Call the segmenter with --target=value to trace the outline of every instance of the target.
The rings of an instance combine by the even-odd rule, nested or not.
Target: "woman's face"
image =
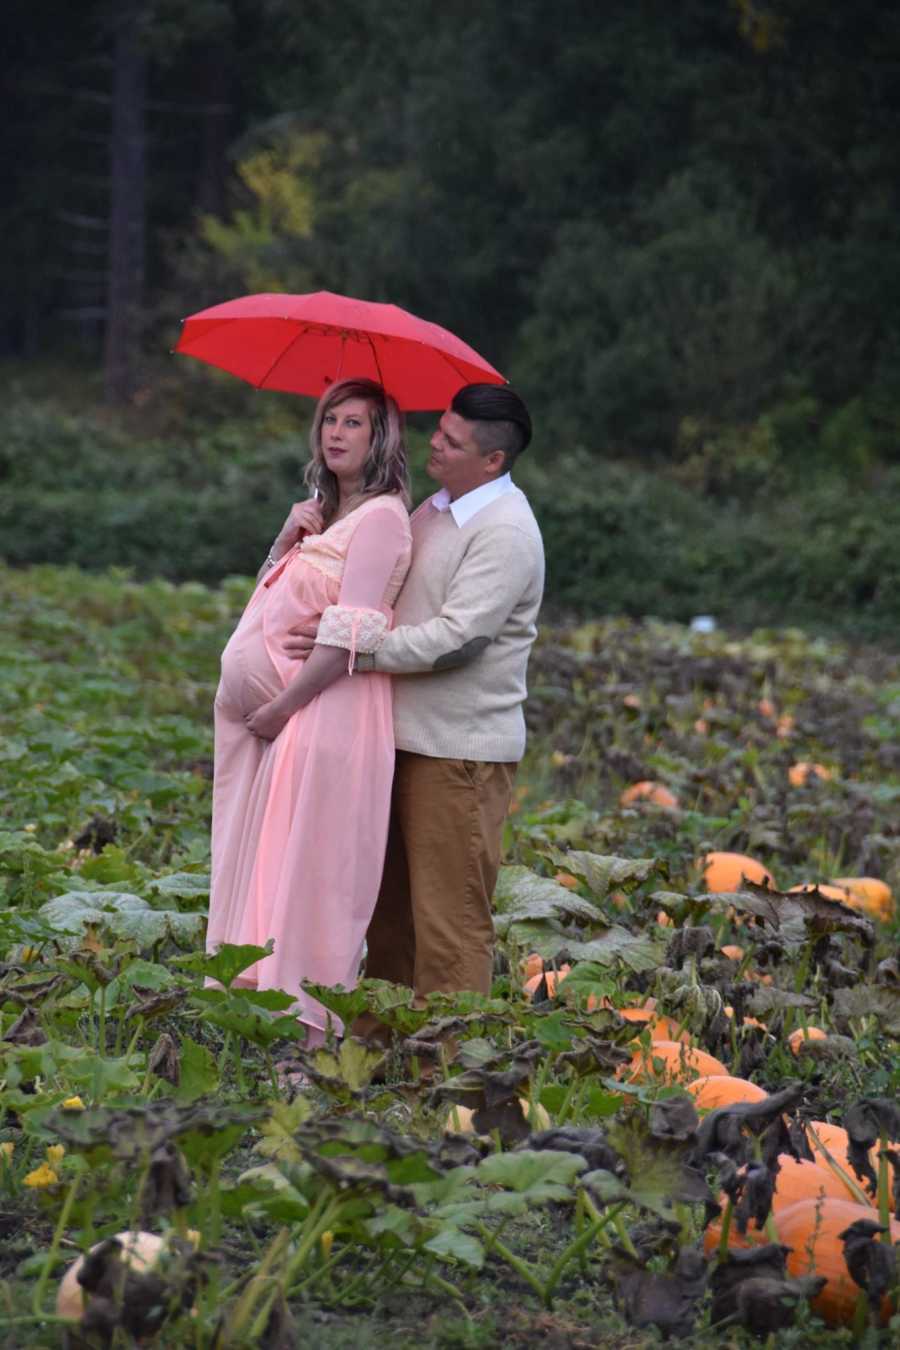
[[[364,398],[350,398],[328,409],[322,421],[320,435],[322,456],[327,467],[344,485],[351,486],[362,480],[365,466],[370,450],[372,435],[371,405]]]

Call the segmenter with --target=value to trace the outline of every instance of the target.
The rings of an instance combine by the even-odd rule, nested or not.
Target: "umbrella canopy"
[[[461,386],[476,382],[504,384],[506,379],[469,346],[447,330],[391,304],[373,303],[323,291],[306,294],[253,294],[217,305],[186,318],[175,350],[226,370],[255,386],[318,397],[340,379],[365,377],[381,383],[404,411],[444,409]]]

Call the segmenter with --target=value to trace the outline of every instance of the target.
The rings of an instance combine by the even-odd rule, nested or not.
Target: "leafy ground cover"
[[[305,1055],[287,997],[234,984],[259,950],[231,948],[205,958],[212,700],[219,652],[248,592],[244,579],[214,589],[39,567],[0,573],[0,1323],[5,1345],[70,1345],[345,1346],[646,1346],[671,1333],[711,1347],[777,1336],[779,1345],[893,1345],[900,1325],[890,1303],[898,1194],[900,979],[893,900],[848,878],[900,883],[900,662],[786,631],[742,638],[614,619],[544,631],[531,671],[530,752],[520,774],[497,897],[498,958],[492,997],[435,998],[415,1009],[405,991],[369,980],[354,991],[316,991],[340,1019],[375,1010],[395,1036],[385,1055],[350,1039]],[[57,1320],[56,1290],[65,1267],[96,1246],[82,1274],[91,1299],[80,1327]],[[154,1265],[128,1267],[114,1236],[143,1228],[164,1239]],[[754,885],[749,861],[715,874],[696,864],[711,853],[752,854],[767,882]],[[295,1095],[278,1077],[285,1058],[312,1083]],[[847,1239],[823,1241],[833,1205]]]

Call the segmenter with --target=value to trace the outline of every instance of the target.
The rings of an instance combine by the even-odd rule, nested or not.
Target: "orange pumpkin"
[[[568,964],[563,964],[558,971],[551,970],[541,971],[526,980],[523,987],[525,992],[530,997],[534,995],[542,980],[546,980],[547,995],[551,998],[555,997],[559,987],[572,967]]]
[[[729,852],[710,852],[699,863],[707,890],[711,892],[730,892],[739,890],[743,879],[771,888],[775,885],[772,875],[760,862],[750,856]]]
[[[792,1249],[787,1258],[788,1273],[794,1277],[812,1274],[826,1277],[827,1284],[811,1305],[830,1327],[852,1323],[860,1290],[846,1268],[839,1234],[857,1220],[873,1220],[873,1209],[849,1201],[828,1197],[820,1201],[813,1198],[803,1199],[781,1211],[777,1218],[779,1241]],[[886,1323],[891,1313],[891,1301],[886,1296],[880,1308],[881,1321]],[[900,1241],[900,1223],[891,1220],[891,1242]]]
[[[828,1166],[825,1150],[862,1191],[866,1198],[867,1204],[871,1200],[853,1169],[848,1157],[849,1137],[844,1127],[827,1122],[809,1121],[808,1136],[811,1146],[818,1159],[821,1154],[821,1165]],[[879,1146],[875,1145],[869,1152],[870,1163],[877,1175],[878,1169],[877,1152]]]
[[[715,1074],[727,1075],[727,1068],[711,1055],[704,1051],[678,1042],[668,1041],[654,1041],[647,1051],[641,1046],[635,1051],[630,1065],[623,1068],[627,1081],[647,1080],[665,1082],[684,1082],[698,1077]]]
[[[768,1030],[767,1024],[760,1020],[752,1016],[744,1015],[741,1025],[746,1026],[754,1027],[764,1031]],[[724,1014],[730,1019],[734,1019],[734,1008],[730,1005],[724,1005],[723,1010]]]
[[[805,1041],[826,1040],[828,1033],[816,1026],[807,1026],[795,1029],[787,1038],[787,1042],[792,1052],[795,1056],[799,1055],[801,1046]]]
[[[659,926],[668,927],[675,927],[675,920],[663,910],[659,910],[657,914],[656,921]]]
[[[522,960],[520,968],[526,981],[531,979],[536,975],[540,975],[543,971],[543,959],[539,953],[531,953]]]
[[[568,889],[576,889],[579,884],[578,879],[571,874],[563,871],[558,871],[554,876],[554,881]]]
[[[781,1230],[780,1216],[797,1204],[804,1201],[816,1203],[827,1199],[846,1203],[849,1198],[846,1188],[829,1168],[805,1160],[797,1161],[787,1153],[779,1156],[780,1169],[777,1173],[771,1211],[779,1234],[779,1240],[784,1241]],[[756,1228],[755,1221],[749,1224],[746,1234],[741,1235],[733,1221],[729,1231],[728,1246],[743,1249],[770,1241],[767,1232]],[[708,1254],[719,1245],[721,1237],[721,1218],[716,1218],[707,1228],[704,1234],[704,1249]],[[724,1207],[727,1202],[726,1197],[721,1195],[718,1202]]]
[[[834,776],[834,772],[821,764],[805,761],[800,761],[789,767],[788,776],[790,784],[797,787],[805,785],[811,777],[824,781],[830,781]]]
[[[720,948],[720,953],[728,959],[736,962],[740,962],[744,958],[745,952],[741,946],[733,944],[728,944]]]
[[[754,1103],[764,1100],[768,1094],[762,1088],[748,1080],[726,1074],[705,1075],[686,1085],[686,1090],[693,1098],[697,1107],[704,1110],[712,1110],[742,1102]]]
[[[845,888],[832,884],[807,882],[790,888],[787,894],[801,893],[810,894],[817,890],[822,897],[842,902],[846,904],[850,904],[850,892]]]
[[[849,894],[846,903],[855,908],[861,909],[870,917],[889,923],[894,917],[894,903],[891,888],[884,882],[876,878],[866,877],[834,878],[833,885],[846,889]]]
[[[649,1028],[652,1040],[679,1042],[691,1045],[692,1037],[673,1020],[646,1007],[623,1007],[615,1009],[622,1018],[633,1023],[640,1024],[638,1034],[642,1033],[645,1027]]]
[[[677,810],[679,805],[677,797],[665,786],[652,780],[642,780],[625,789],[620,796],[620,806],[627,807],[639,802],[646,803],[668,810]]]
[[[816,1199],[821,1196],[841,1201],[852,1201],[852,1195],[844,1184],[831,1168],[820,1163],[794,1159],[791,1155],[781,1155],[779,1159],[781,1167],[777,1177],[773,1211],[777,1214],[791,1205],[802,1200]]]

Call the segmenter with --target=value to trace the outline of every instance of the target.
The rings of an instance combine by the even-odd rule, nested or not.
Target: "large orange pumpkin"
[[[677,797],[664,785],[652,780],[641,780],[626,788],[620,795],[620,805],[624,807],[630,806],[640,802],[650,804],[668,810],[677,810],[679,805]]]
[[[805,1041],[826,1040],[829,1034],[820,1028],[811,1026],[799,1027],[792,1032],[787,1038],[788,1045],[794,1055],[799,1055],[801,1047]]]
[[[652,1041],[664,1041],[679,1042],[690,1045],[692,1041],[690,1034],[671,1018],[644,1007],[623,1007],[615,1009],[622,1018],[638,1025],[637,1034],[642,1034],[645,1027],[649,1029]]]
[[[837,1236],[858,1219],[873,1220],[873,1209],[852,1202],[828,1197],[823,1200],[803,1199],[781,1211],[776,1220],[780,1242],[792,1248],[787,1258],[788,1273],[795,1277],[811,1274],[824,1276],[828,1282],[812,1304],[813,1308],[829,1326],[844,1325],[852,1322],[860,1290],[847,1271],[843,1253],[843,1244]],[[882,1322],[886,1322],[891,1314],[890,1299],[884,1298],[880,1311]],[[891,1220],[891,1242],[900,1242],[900,1222]]]
[[[827,1200],[853,1204],[846,1189],[830,1168],[805,1160],[797,1161],[787,1153],[779,1156],[780,1169],[777,1174],[771,1209],[780,1241],[786,1241],[783,1235],[781,1216],[801,1202],[822,1203]],[[742,1249],[769,1242],[769,1235],[765,1229],[758,1229],[752,1220],[745,1234],[740,1234],[733,1220],[729,1232],[728,1246]],[[721,1237],[721,1216],[708,1225],[704,1233],[704,1249],[708,1254],[718,1247]],[[720,1194],[719,1201],[724,1208],[727,1198]],[[864,1216],[872,1219],[873,1211],[869,1209]]]
[[[830,1167],[825,1164],[795,1159],[790,1155],[780,1155],[781,1169],[777,1175],[773,1211],[777,1214],[791,1205],[801,1200],[815,1199],[821,1196],[841,1201],[853,1201],[853,1197],[845,1185]]]
[[[635,1051],[630,1065],[624,1067],[624,1074],[629,1081],[646,1080],[666,1082],[685,1082],[701,1076],[716,1074],[726,1075],[728,1071],[723,1064],[705,1051],[676,1042],[668,1041],[654,1041],[647,1051],[641,1046]]]
[[[876,878],[866,877],[835,878],[832,885],[846,889],[849,893],[846,903],[855,908],[863,910],[868,916],[884,922],[890,922],[894,914],[893,894],[890,887],[884,882]]]
[[[744,1102],[754,1103],[764,1100],[768,1095],[764,1089],[746,1079],[725,1074],[704,1075],[685,1086],[686,1090],[694,1099],[696,1106],[704,1110],[711,1110]]]
[[[563,964],[558,971],[550,970],[540,971],[526,980],[523,987],[525,992],[530,998],[537,990],[543,978],[546,980],[547,993],[550,998],[555,997],[559,986],[563,981],[571,968],[569,964]]]
[[[709,892],[730,892],[739,890],[743,879],[771,888],[775,885],[771,872],[755,859],[747,855],[729,852],[712,852],[705,855],[699,865],[702,869],[705,885]]]
[[[824,1166],[828,1166],[825,1149],[834,1160],[863,1191],[869,1201],[868,1194],[853,1169],[848,1157],[849,1137],[844,1127],[827,1122],[809,1121],[808,1137],[811,1147]],[[870,1150],[869,1156],[874,1172],[878,1171],[877,1153],[878,1149],[877,1145]]]
[[[850,904],[850,892],[845,888],[832,884],[807,882],[791,887],[788,892],[789,894],[798,893],[812,893],[816,890],[825,898],[842,902],[846,904]]]

